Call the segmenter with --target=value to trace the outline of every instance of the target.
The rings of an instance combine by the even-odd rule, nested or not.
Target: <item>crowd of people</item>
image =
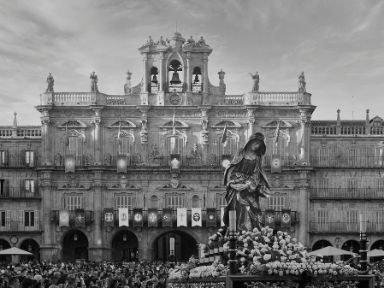
[[[46,262],[38,263],[29,262],[12,265],[10,264],[0,265],[0,288],[16,288],[20,287],[25,288],[74,288],[78,287],[85,288],[158,288],[165,288],[168,271],[173,265],[173,263],[140,262],[114,263],[107,262],[95,263],[50,263]]]

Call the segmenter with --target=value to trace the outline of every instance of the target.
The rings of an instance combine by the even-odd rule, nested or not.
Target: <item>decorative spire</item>
[[[340,124],[340,114],[341,110],[339,109],[337,109],[337,124]]]
[[[17,127],[17,114],[18,113],[14,112],[13,127],[14,128],[16,129]]]
[[[129,95],[131,92],[131,78],[132,74],[129,70],[127,73],[127,75],[126,82],[124,86],[124,93],[125,95]]]
[[[366,109],[366,124],[369,124],[370,118],[369,114],[370,110],[368,109]]]

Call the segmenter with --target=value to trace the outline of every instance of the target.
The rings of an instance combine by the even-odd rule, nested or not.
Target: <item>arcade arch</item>
[[[2,250],[6,249],[11,248],[11,247],[10,243],[3,239],[0,239],[0,250]],[[11,260],[11,256],[0,256],[0,264],[5,263],[9,263]]]
[[[117,262],[122,261],[134,261],[138,260],[138,239],[134,233],[128,230],[120,230],[113,236],[111,245],[112,249],[112,260]]]
[[[192,236],[185,232],[181,231],[174,230],[163,233],[156,238],[153,243],[153,256],[154,260],[159,261],[185,261],[189,259],[192,255],[196,256],[198,255],[197,242]]]
[[[75,229],[76,230],[71,230],[66,233],[63,238],[62,243],[62,252],[61,259],[64,261],[74,261],[77,259],[83,259],[88,260],[88,249],[89,245],[87,236],[83,232],[79,230]]]
[[[20,245],[20,249],[22,249],[29,252],[33,254],[33,256],[22,256],[24,257],[20,259],[23,260],[25,260],[34,259],[38,261],[40,260],[40,245],[33,239],[28,238],[28,239],[23,240]]]

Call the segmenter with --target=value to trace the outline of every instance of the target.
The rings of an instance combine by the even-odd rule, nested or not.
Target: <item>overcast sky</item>
[[[99,91],[109,94],[122,94],[127,70],[132,72],[133,85],[137,84],[143,76],[142,58],[138,51],[139,47],[147,41],[149,34],[156,41],[162,36],[171,38],[176,29],[186,38],[203,36],[213,50],[209,60],[209,74],[211,83],[218,85],[218,70],[224,69],[227,94],[242,94],[251,90],[252,80],[248,73],[258,71],[260,75],[260,91],[297,91],[297,75],[304,70],[307,83],[307,91],[312,93],[312,104],[318,106],[312,119],[336,119],[336,109],[341,108],[341,119],[365,119],[365,109],[371,109],[371,117],[378,115],[384,118],[384,1],[367,0],[296,0],[266,1],[195,0],[191,1],[171,0],[67,0],[63,1],[53,0],[0,0],[0,125],[11,125],[14,111],[17,111],[19,125],[40,124],[40,116],[34,107],[39,104],[41,94],[46,88],[47,73],[51,71],[55,79],[54,91],[90,91],[89,73],[95,71],[99,78]]]

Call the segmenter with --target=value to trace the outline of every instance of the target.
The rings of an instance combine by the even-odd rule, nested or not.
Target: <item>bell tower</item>
[[[170,40],[162,37],[155,43],[150,36],[146,44],[142,46],[139,50],[143,56],[144,71],[143,86],[141,93],[141,105],[155,105],[159,106],[170,105],[203,105],[208,103],[209,86],[208,71],[208,57],[213,50],[206,43],[202,36],[197,42],[191,37],[186,41],[178,31]]]

